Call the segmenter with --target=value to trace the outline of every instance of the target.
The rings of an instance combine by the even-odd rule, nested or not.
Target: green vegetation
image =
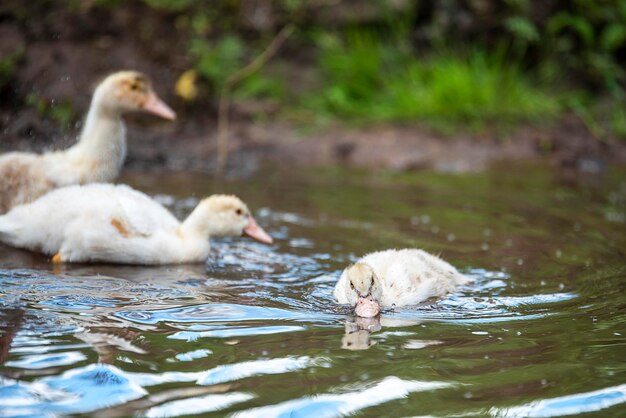
[[[57,122],[63,131],[69,131],[72,123],[76,120],[77,116],[73,106],[70,102],[65,102],[57,103],[49,101],[39,95],[33,94],[29,94],[26,98],[26,105],[30,107],[34,107],[41,116],[52,119]]]
[[[282,74],[277,75],[266,69],[243,82],[235,91],[238,99],[277,99],[287,104],[281,115],[308,124],[338,119],[345,123],[392,121],[419,121],[445,131],[459,128],[477,130],[509,127],[528,122],[537,123],[549,122],[565,112],[575,112],[596,137],[606,137],[611,134],[626,137],[625,73],[623,59],[626,42],[626,0],[589,2],[576,0],[568,6],[546,5],[540,7],[528,0],[508,0],[504,2],[483,2],[483,9],[476,5],[447,2],[421,2],[415,9],[395,10],[386,0],[376,3],[384,12],[377,25],[348,21],[342,26],[332,28],[318,20],[300,25],[301,35],[291,43],[311,50],[314,60],[311,66],[315,83],[295,89],[287,87]],[[194,25],[196,35],[190,47],[198,71],[216,94],[227,77],[254,57],[262,49],[258,42],[246,41],[234,19],[216,20],[214,14],[195,8],[196,18],[202,15],[202,32]],[[277,14],[303,7],[301,1],[281,2],[274,10]],[[179,10],[187,8],[186,1],[158,0],[159,6]],[[457,17],[463,14],[469,16],[465,29],[459,29]],[[216,9],[233,12],[233,5],[225,1]],[[219,34],[214,41],[205,40],[211,34]],[[306,9],[315,14],[315,6]],[[416,34],[422,41],[416,44]],[[144,0],[154,5],[155,0]]]
[[[237,82],[231,97],[235,101],[269,101],[282,105],[276,115],[310,126],[338,120],[344,123],[408,122],[425,123],[445,131],[461,129],[479,130],[553,121],[565,113],[574,113],[597,138],[626,137],[626,0],[573,0],[569,2],[540,2],[529,0],[489,0],[465,2],[422,0],[415,2],[394,0],[313,2],[290,0],[250,2],[219,0],[201,2],[190,0],[140,0],[132,2],[97,0],[88,4],[74,0],[63,5],[47,0],[41,4],[40,12],[50,15],[48,7],[70,12],[114,15],[113,11],[123,7],[146,16],[133,34],[147,45],[164,33],[155,28],[173,28],[167,35],[172,45],[187,45],[176,63],[161,61],[186,77],[181,84],[190,93],[184,100],[218,101],[227,79],[261,54],[281,28],[294,24],[297,30],[268,65]],[[33,12],[15,0],[9,1],[6,13],[22,25],[31,24]],[[0,62],[0,83],[4,82],[20,57],[6,56]],[[110,36],[106,29],[99,35]],[[266,107],[251,106],[260,111]]]
[[[479,49],[463,54],[446,52],[419,58],[408,47],[381,41],[371,33],[359,31],[349,35],[344,42],[333,37],[320,43],[319,65],[323,73],[323,86],[320,91],[306,95],[303,103],[317,114],[334,115],[341,118],[368,121],[407,121],[421,119],[442,128],[450,124],[483,128],[487,124],[507,125],[523,121],[540,121],[557,115],[561,105],[556,97],[536,88],[528,81],[518,65],[505,59],[504,54],[490,54]]]
[[[19,62],[22,58],[24,54],[24,48],[20,46],[10,53],[0,58],[0,90],[11,80],[15,73],[17,69]]]
[[[210,85],[213,94],[218,94],[224,86],[228,77],[247,63],[243,60],[246,56],[246,45],[240,38],[234,35],[228,35],[213,43],[200,38],[192,39],[190,51],[196,62],[196,69]],[[255,73],[243,81],[237,90],[236,96],[241,98],[278,99],[282,98],[284,93],[284,86],[280,79],[268,77],[261,73]]]

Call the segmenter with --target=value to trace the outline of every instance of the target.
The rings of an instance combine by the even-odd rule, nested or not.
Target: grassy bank
[[[146,72],[168,72],[179,80],[174,89],[190,109],[213,109],[230,77],[260,55],[284,25],[294,25],[295,31],[274,57],[233,87],[233,104],[256,118],[286,120],[307,128],[326,124],[413,123],[429,126],[445,133],[499,131],[526,125],[549,124],[566,114],[576,114],[593,136],[602,139],[626,138],[626,0],[563,3],[522,0],[467,2],[342,1],[320,2],[285,0],[252,2],[169,0],[99,0],[92,2],[55,2],[48,0],[29,6],[17,0],[7,0],[0,9],[5,19],[0,24],[21,42],[6,41],[0,61],[0,96],[10,109],[26,106],[68,128],[78,118],[71,97],[48,98],[45,88],[31,90],[32,76],[20,84],[22,65],[37,67],[28,53],[31,45],[59,42],[66,50],[74,44],[89,45],[92,63],[117,47],[130,47],[126,58],[117,53],[117,61],[136,62],[137,56],[147,57]],[[62,69],[70,74],[75,68]]]

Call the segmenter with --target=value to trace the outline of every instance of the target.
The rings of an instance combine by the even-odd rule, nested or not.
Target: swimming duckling
[[[52,262],[98,262],[151,265],[205,262],[210,252],[209,236],[240,236],[245,234],[264,243],[272,244],[272,238],[258,225],[245,204],[238,197],[225,195],[214,195],[202,200],[182,223],[159,203],[144,194],[124,185],[100,184],[70,186],[54,190],[31,203],[18,206],[0,217],[0,242],[17,247],[52,255]]]
[[[461,274],[450,264],[435,256],[418,249],[403,249],[401,250],[388,250],[376,252],[366,255],[357,262],[344,270],[334,290],[333,294],[339,303],[348,304],[354,307],[356,315],[364,317],[372,317],[378,315],[382,307],[414,305],[433,297],[441,297],[455,290],[458,285],[468,283],[470,279]]]

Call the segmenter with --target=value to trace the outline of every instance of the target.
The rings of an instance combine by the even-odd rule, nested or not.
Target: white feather
[[[182,237],[179,232],[180,222],[161,205],[144,194],[124,185],[91,184],[84,186],[70,186],[52,191],[34,202],[16,207],[0,218],[0,240],[10,245],[51,254],[60,253],[62,261],[75,262],[102,261],[124,263],[157,264],[204,260],[208,255],[209,247],[208,238]]]
[[[382,298],[378,302],[385,307],[414,305],[433,297],[443,297],[448,293],[454,291],[457,286],[468,282],[470,279],[460,273],[451,265],[440,258],[418,249],[403,249],[399,250],[388,250],[371,253],[361,258],[358,262],[369,265],[379,279],[382,286]],[[356,293],[351,287],[345,269],[336,285],[333,293],[338,302],[355,306],[358,297]]]

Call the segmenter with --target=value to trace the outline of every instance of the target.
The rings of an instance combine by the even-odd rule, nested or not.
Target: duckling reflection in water
[[[365,350],[378,343],[370,338],[371,333],[381,329],[380,321],[380,317],[367,318],[356,316],[350,320],[347,320],[345,324],[345,333],[342,339],[342,348],[349,350]]]
[[[354,316],[346,321],[345,326],[345,333],[342,338],[342,348],[354,351],[361,350],[365,350],[378,343],[370,338],[371,334],[380,330],[384,327],[402,327],[418,325],[420,321],[408,319],[393,318],[376,316],[377,317],[368,317]]]

